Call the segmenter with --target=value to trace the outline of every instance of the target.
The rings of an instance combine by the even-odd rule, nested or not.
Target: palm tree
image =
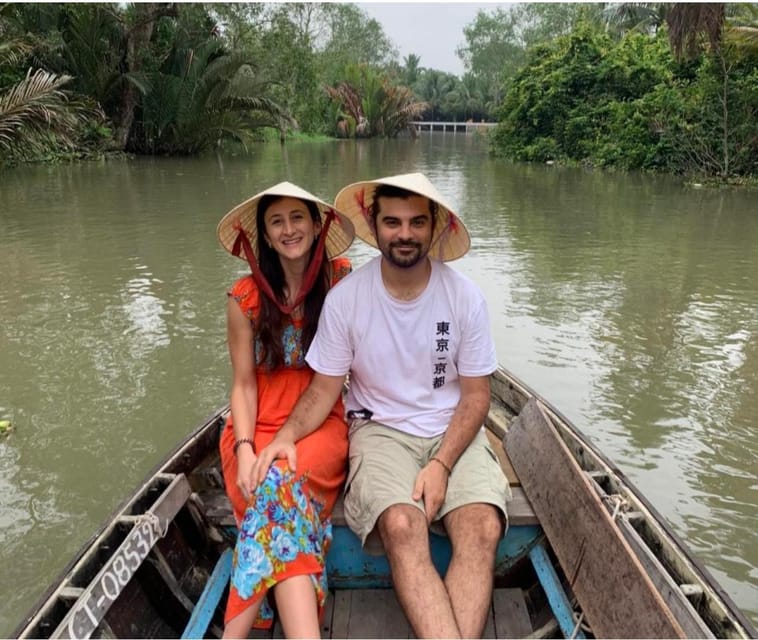
[[[71,75],[57,74],[38,69],[29,68],[24,78],[0,90],[0,149],[3,153],[6,161],[16,159],[29,159],[57,146],[73,147],[82,122],[95,114],[96,110],[80,101],[72,98],[71,94],[61,88],[72,80]],[[0,67],[19,65],[34,50],[26,38],[14,34],[6,15],[8,4],[0,7],[0,36],[4,37],[0,45]]]
[[[422,75],[417,86],[418,93],[429,105],[431,111],[430,118],[433,122],[440,114],[444,103],[449,94],[455,89],[457,80],[455,75],[436,70],[427,70]]]
[[[713,51],[718,48],[725,42],[755,51],[758,46],[758,7],[753,3],[650,3],[624,2],[608,5],[605,11],[609,24],[613,24],[624,31],[632,29],[642,30],[649,29],[655,30],[665,22],[668,27],[671,46],[676,56],[680,58],[691,58],[701,50],[704,37]]]
[[[60,76],[39,69],[34,71],[30,68],[25,78],[0,94],[0,149],[10,158],[29,158],[45,151],[58,143],[73,147],[75,133],[83,120],[84,110],[81,106],[70,102],[70,96],[60,88],[70,81],[72,77],[64,75]]]
[[[359,137],[381,136],[394,137],[401,131],[412,128],[412,122],[429,107],[425,102],[418,101],[409,87],[393,85],[388,76],[365,64],[363,65],[348,65],[343,74],[346,79],[333,87],[324,87],[327,94],[339,107],[341,113],[355,125],[355,135]],[[348,130],[342,130],[340,134],[345,135]]]
[[[691,58],[699,52],[701,44],[701,37],[705,35],[714,51],[721,46],[725,20],[725,5],[721,3],[676,3],[668,11],[666,19],[669,29],[669,38],[673,51],[678,58]]]
[[[149,153],[192,154],[218,144],[224,139],[236,140],[244,145],[250,141],[255,130],[268,126],[279,129],[282,134],[289,128],[294,128],[298,125],[285,109],[268,96],[271,83],[261,78],[241,54],[225,52],[220,41],[213,37],[197,46],[177,44],[162,71],[146,77],[147,92],[144,98],[139,134],[135,140],[135,150]]]
[[[422,69],[420,66],[421,57],[412,53],[406,56],[403,60],[403,84],[408,87],[413,87],[417,80]]]

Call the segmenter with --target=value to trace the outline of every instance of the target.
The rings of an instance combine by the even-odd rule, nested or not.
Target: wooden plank
[[[392,589],[361,589],[352,591],[350,605],[348,632],[348,638],[408,638],[411,633],[409,625]]]
[[[532,627],[523,592],[520,588],[503,588],[494,590],[493,597],[494,624],[497,638],[524,638],[532,632]]]
[[[221,555],[194,608],[191,617],[181,637],[183,639],[192,638],[203,639],[231,577],[233,553],[228,547]]]
[[[522,487],[518,486],[511,488],[512,495],[512,499],[506,503],[506,507],[508,516],[509,526],[527,526],[540,524],[538,517],[530,504]]]
[[[515,469],[575,594],[596,637],[633,638],[653,637],[684,638],[684,632],[656,590],[645,570],[606,509],[537,401],[531,398],[505,435],[505,443]]]
[[[206,518],[215,525],[223,527],[232,526],[236,526],[236,522],[233,515],[232,508],[227,495],[223,488],[210,488],[200,492],[197,494]]]
[[[334,600],[331,635],[332,638],[349,638],[348,634],[350,610],[351,590],[340,590],[334,591]]]
[[[335,601],[334,592],[328,592],[326,601],[324,607],[321,623],[321,638],[332,638],[332,621]]]
[[[529,556],[536,574],[550,606],[550,610],[557,624],[565,638],[586,638],[581,627],[577,627],[574,617],[573,607],[554,565],[545,547],[545,541],[541,541],[529,551]]]
[[[501,440],[494,432],[489,429],[485,429],[486,434],[489,442],[497,456],[501,466],[511,487],[518,486],[520,485],[520,481],[504,448]]]
[[[484,422],[484,426],[495,434],[498,438],[502,439],[510,424],[515,418],[515,414],[511,413],[504,405],[497,401],[494,395],[491,398],[491,403],[490,408]]]
[[[491,392],[494,397],[499,400],[512,411],[519,414],[529,398],[530,394],[516,385],[515,381],[510,379],[504,371],[497,369],[490,379]]]
[[[485,640],[489,640],[497,638],[495,627],[494,614],[492,604],[490,604],[488,611],[486,622],[482,634],[482,638]]]
[[[411,638],[415,637],[395,593],[394,589],[377,590],[384,602],[383,605],[385,611],[383,633],[380,637],[389,638]]]

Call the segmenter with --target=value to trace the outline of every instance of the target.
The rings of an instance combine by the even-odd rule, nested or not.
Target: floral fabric
[[[315,570],[309,572],[314,582],[319,609],[323,608],[328,589],[323,563],[332,537],[330,520],[321,520],[323,505],[315,499],[309,499],[305,475],[298,478],[286,468],[286,463],[272,466],[263,484],[258,487],[243,518],[239,531],[234,557],[231,584],[243,600],[261,598],[271,586],[290,576],[293,562],[298,560]],[[273,619],[273,612],[267,600],[263,600],[255,626],[269,628]]]

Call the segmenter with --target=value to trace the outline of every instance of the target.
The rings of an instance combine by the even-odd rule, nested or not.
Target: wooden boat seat
[[[525,526],[538,525],[539,522],[523,490],[502,442],[491,430],[487,429],[486,433],[490,443],[498,458],[511,487],[512,499],[507,502],[507,509],[510,526]],[[205,482],[206,488],[198,493],[205,507],[206,515],[215,525],[225,527],[236,526],[230,505],[223,487],[223,480],[216,470],[210,482]],[[340,496],[335,506],[332,519],[334,526],[347,526],[344,515],[343,496]]]
[[[204,506],[206,516],[213,524],[223,527],[234,527],[235,523],[230,504],[223,488],[216,487],[203,490],[198,494]],[[507,509],[510,526],[524,526],[540,524],[522,488],[517,485],[511,487],[512,499],[507,502]],[[341,495],[335,506],[332,518],[333,526],[347,526],[344,514],[343,498]]]

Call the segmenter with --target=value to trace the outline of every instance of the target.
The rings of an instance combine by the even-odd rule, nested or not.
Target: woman
[[[283,460],[272,465],[264,482],[256,488],[250,475],[258,453],[271,441],[313,376],[303,359],[313,337],[326,292],[352,269],[347,258],[336,258],[350,246],[355,233],[351,222],[329,205],[296,186],[284,181],[238,205],[220,221],[217,232],[220,242],[231,254],[247,260],[252,273],[236,281],[229,292],[227,311],[227,337],[232,366],[231,415],[221,437],[220,447],[225,483],[239,529],[225,619],[224,637],[246,638],[251,627],[270,628],[273,614],[266,597],[271,588],[286,637],[319,637],[319,619],[327,592],[324,564],[332,532],[329,518],[345,476],[348,444],[341,400],[319,429],[297,443],[297,469],[293,472]]]

